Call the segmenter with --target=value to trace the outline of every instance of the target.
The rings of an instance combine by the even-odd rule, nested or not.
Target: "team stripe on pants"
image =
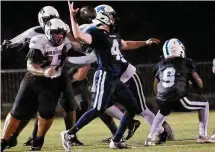
[[[208,103],[207,102],[195,101],[191,101],[185,97],[181,99],[180,100],[181,104],[187,109],[192,110],[199,110],[205,108]]]
[[[139,100],[138,100],[140,103],[142,111],[146,110],[147,108],[145,97],[143,91],[143,89],[141,81],[138,75],[135,73],[132,78],[134,80],[136,87],[136,88],[138,95]]]
[[[104,93],[104,88],[105,90],[104,86],[106,78],[106,76],[107,72],[105,71],[100,70],[98,71],[99,77],[99,79],[97,83],[96,84],[96,94],[94,102],[94,106],[93,107],[98,109],[96,110],[100,110],[102,105],[102,101]]]

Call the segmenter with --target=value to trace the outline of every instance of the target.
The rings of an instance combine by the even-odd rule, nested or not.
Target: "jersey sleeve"
[[[187,63],[188,67],[191,71],[192,72],[196,72],[196,65],[194,61],[190,59],[187,59]]]
[[[12,43],[24,43],[26,39],[30,39],[35,36],[41,33],[34,32],[36,31],[34,29],[37,27],[32,27],[34,28],[31,28],[25,31],[17,36],[10,40]]]
[[[36,36],[34,37],[32,37],[31,41],[30,39],[30,43],[29,46],[30,50],[27,55],[26,58],[27,59],[31,59],[32,62],[37,64],[40,63],[41,63],[41,62],[44,58],[43,51],[42,53],[43,49],[42,44],[40,37]]]
[[[95,27],[93,27],[89,28],[87,31],[86,29],[86,33],[90,34],[92,38],[92,41],[91,46],[101,46],[103,43],[103,37],[102,39],[103,35],[102,32],[98,31]]]
[[[35,36],[36,37],[32,37],[30,41],[29,48],[32,49],[37,49],[42,51],[43,50],[42,45],[41,39],[39,37]]]
[[[44,60],[44,57],[41,51],[37,49],[30,49],[30,50],[27,55],[26,58],[27,60],[30,59],[32,63],[39,64]]]

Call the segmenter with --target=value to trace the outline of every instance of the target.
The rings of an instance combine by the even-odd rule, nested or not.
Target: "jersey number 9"
[[[175,78],[175,74],[176,72],[174,68],[173,67],[169,67],[165,69],[163,73],[163,80],[162,84],[164,88],[168,88],[173,86],[174,84]]]

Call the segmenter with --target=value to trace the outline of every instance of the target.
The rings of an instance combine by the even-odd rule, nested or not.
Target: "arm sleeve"
[[[14,44],[18,44],[23,43],[27,40],[31,38],[36,35],[38,34],[35,32],[34,33],[34,28],[31,28],[22,33],[10,40],[12,42],[11,45]]]
[[[37,49],[30,49],[30,50],[27,55],[26,58],[26,60],[30,59],[32,63],[38,64],[42,62],[44,59],[44,57],[41,51]]]
[[[68,56],[67,61],[74,64],[78,64],[81,65],[79,64],[83,65],[84,64],[85,65],[93,63],[97,61],[96,55],[92,52],[92,53],[86,56],[76,57],[69,57]]]

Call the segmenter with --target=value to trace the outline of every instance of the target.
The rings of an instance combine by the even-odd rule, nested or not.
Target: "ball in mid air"
[[[85,6],[80,9],[80,14],[81,18],[85,19],[83,20],[91,21],[96,18],[96,10],[95,12],[94,8],[87,6]]]

